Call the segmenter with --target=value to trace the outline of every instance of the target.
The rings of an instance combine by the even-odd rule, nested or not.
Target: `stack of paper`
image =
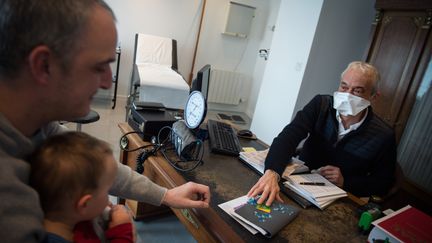
[[[250,166],[262,175],[263,173],[264,175],[264,163],[267,156],[269,150],[267,148],[266,150],[258,151],[239,152],[239,158]],[[293,157],[291,161],[287,166],[284,171],[282,177],[284,178],[294,173],[299,173],[309,171],[309,169],[305,164],[304,166],[304,162],[298,159]]]
[[[247,163],[248,165],[252,167],[261,174],[265,173],[264,172],[264,162],[266,157],[268,153],[268,149],[260,151],[239,152],[239,158],[243,161]]]
[[[325,178],[319,174],[313,173],[315,174],[307,174],[291,175],[286,178],[288,180],[283,184],[287,187],[315,205],[319,208],[323,209],[336,200],[336,199],[347,196],[347,193],[343,190],[330,182]]]
[[[275,202],[269,207],[257,203],[257,198],[248,198],[247,196],[243,196],[219,205],[220,209],[221,208],[244,227],[253,234],[260,232],[263,235],[270,238],[272,237],[295,218],[299,214],[299,209],[283,203]]]
[[[309,171],[308,165],[307,167],[305,164],[305,162],[304,162],[299,159],[295,157],[292,157],[291,162],[286,166],[284,171],[281,177],[285,179],[292,174],[307,172]]]

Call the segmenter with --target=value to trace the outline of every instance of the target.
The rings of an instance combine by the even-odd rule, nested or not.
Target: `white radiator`
[[[238,105],[242,97],[242,89],[245,84],[247,80],[247,76],[240,73],[215,69],[211,69],[210,82],[207,102],[217,103],[224,104]]]

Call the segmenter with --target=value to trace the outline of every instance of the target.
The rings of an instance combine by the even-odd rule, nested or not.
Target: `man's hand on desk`
[[[279,175],[275,172],[271,170],[266,170],[265,174],[261,177],[258,181],[251,189],[246,196],[251,197],[255,197],[260,194],[262,194],[261,195],[260,199],[256,203],[261,204],[266,200],[267,200],[265,205],[270,206],[275,199],[280,202],[283,202],[279,194],[280,188],[278,183],[279,177]]]
[[[339,168],[334,166],[328,165],[323,167],[322,167],[318,170],[321,175],[334,184],[339,187],[342,188],[344,183],[344,179],[341,172]]]
[[[182,185],[168,190],[165,195],[162,203],[170,207],[177,208],[205,208],[209,207],[210,199],[210,192],[209,187],[204,185],[191,182],[189,182]]]

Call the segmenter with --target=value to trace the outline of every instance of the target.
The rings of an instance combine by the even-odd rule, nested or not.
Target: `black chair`
[[[77,123],[77,131],[81,131],[82,130],[81,126],[83,125],[81,124],[86,124],[98,121],[100,118],[99,114],[95,111],[94,110],[90,110],[90,111],[86,116],[72,120],[69,122]]]

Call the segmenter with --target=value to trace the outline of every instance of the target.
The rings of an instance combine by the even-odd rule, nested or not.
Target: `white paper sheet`
[[[245,196],[240,197],[224,203],[217,205],[234,219],[238,222],[250,232],[253,234],[255,234],[259,232],[253,228],[245,223],[243,222],[235,216],[233,215],[234,213],[235,208],[236,208],[247,203],[248,198],[245,194]]]

